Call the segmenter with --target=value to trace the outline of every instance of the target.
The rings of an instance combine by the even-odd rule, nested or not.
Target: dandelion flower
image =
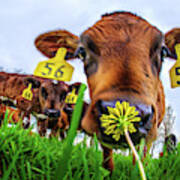
[[[116,108],[108,107],[107,106],[108,112],[110,114],[103,114],[100,119],[101,123],[101,126],[105,128],[104,134],[111,135],[113,136],[111,137],[117,141],[120,139],[121,135],[124,135],[124,132],[125,128],[128,132],[132,133],[136,132],[136,130],[133,124],[133,122],[137,122],[141,121],[141,117],[137,117],[139,113],[134,106],[130,106],[130,105],[128,102],[124,101],[121,103],[118,101],[117,100],[115,107]]]
[[[132,133],[136,132],[133,122],[137,122],[141,121],[141,118],[139,117],[138,116],[139,113],[134,106],[130,106],[128,102],[125,101],[121,103],[119,102],[120,101],[116,102],[115,108],[109,107],[108,108],[107,107],[109,115],[104,114],[100,117],[101,125],[101,126],[105,128],[105,129],[104,133],[108,135],[112,135],[112,138],[119,142],[121,135],[125,135],[127,141],[135,157],[138,162],[140,173],[142,180],[146,180],[146,176],[144,170],[143,165],[140,159],[132,141],[130,137],[128,132]]]

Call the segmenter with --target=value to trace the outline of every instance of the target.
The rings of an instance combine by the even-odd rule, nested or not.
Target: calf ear
[[[79,82],[69,85],[69,92],[70,92],[74,89],[75,89],[75,93],[78,94],[79,89],[81,85],[81,84],[82,83]]]
[[[165,34],[165,43],[166,45],[169,49],[171,53],[170,53],[169,57],[174,58],[172,59],[177,59],[177,54],[176,56],[175,48],[174,48],[176,44],[180,43],[180,28],[175,28]]]
[[[53,31],[42,34],[38,36],[35,40],[35,45],[36,47],[41,53],[50,58],[54,57],[56,53],[59,48],[63,47],[67,49],[67,53],[65,59],[73,59],[74,57],[74,53],[76,49],[78,44],[79,38],[73,34],[65,30],[56,30],[58,31]]]
[[[24,77],[24,82],[25,86],[27,86],[31,83],[32,84],[32,88],[39,88],[41,83],[38,79],[31,77],[26,77],[25,79]]]

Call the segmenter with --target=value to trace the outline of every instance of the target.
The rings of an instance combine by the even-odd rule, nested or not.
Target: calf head
[[[42,113],[50,119],[48,120],[56,120],[60,117],[63,110],[65,97],[68,91],[68,87],[65,83],[61,82],[55,82],[52,80],[44,79],[43,81],[42,79],[40,80],[36,78],[28,78],[24,81],[27,83],[32,83],[32,87],[34,87],[34,91],[35,90],[39,91],[37,93],[40,109],[41,114]]]
[[[65,98],[68,91],[68,86],[61,82],[57,82],[57,84],[50,82],[52,81],[46,81],[48,82],[43,82],[39,90],[39,98],[40,104],[42,108],[42,112],[50,118],[56,118],[60,117],[62,109],[63,109],[64,103]]]
[[[163,61],[165,56],[175,57],[174,45],[180,41],[180,30],[176,28],[176,33],[173,35],[174,31],[168,33],[164,36],[161,31],[156,28],[140,17],[128,12],[117,12],[110,14],[106,14],[97,22],[91,27],[82,33],[78,41],[77,40],[77,36],[71,36],[72,41],[70,42],[66,41],[67,37],[63,33],[66,31],[56,31],[56,35],[52,32],[38,37],[38,42],[36,39],[36,46],[40,51],[44,51],[46,45],[46,54],[54,47],[59,48],[63,45],[62,42],[67,42],[66,47],[72,47],[71,50],[76,46],[75,57],[81,58],[84,63],[84,69],[87,76],[91,99],[91,103],[82,121],[82,127],[90,134],[96,133],[100,140],[106,144],[122,146],[126,146],[124,137],[119,142],[115,142],[112,137],[106,136],[103,132],[99,118],[102,114],[107,113],[107,106],[114,107],[116,102],[128,101],[132,105],[136,107],[142,120],[136,124],[137,132],[131,135],[132,139],[135,144],[139,143],[141,137],[145,137],[148,145],[156,138],[157,133],[157,129],[163,118],[165,110],[165,101],[163,87],[159,77]],[[55,43],[53,36],[57,36],[57,40]]]

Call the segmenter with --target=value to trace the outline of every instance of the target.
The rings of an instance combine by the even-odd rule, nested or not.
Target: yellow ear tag
[[[27,88],[23,90],[22,97],[30,101],[32,100],[33,96],[33,94],[31,90],[32,88],[32,84],[30,83]]]
[[[77,99],[78,95],[75,94],[76,89],[74,88],[71,93],[68,94],[65,100],[65,103],[70,104],[76,104]]]
[[[66,62],[65,59],[64,59],[67,52],[67,49],[65,48],[60,48],[57,52],[55,57],[52,58],[48,60],[40,62],[37,66],[34,72],[34,75],[37,76],[45,78],[47,78],[62,81],[69,81],[71,80],[74,69],[73,66]]]
[[[177,55],[177,60],[173,67],[170,69],[169,74],[170,72],[171,86],[172,88],[179,87],[180,87],[180,44],[178,44],[175,46],[175,50]]]

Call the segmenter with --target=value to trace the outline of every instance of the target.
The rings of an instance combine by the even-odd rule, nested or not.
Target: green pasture
[[[102,152],[98,145],[97,137],[94,137],[94,142],[92,146],[87,146],[87,142],[86,138],[74,146],[74,138],[76,137],[78,122],[81,111],[83,95],[83,87],[81,87],[81,91],[79,95],[77,105],[74,112],[71,127],[65,140],[60,141],[56,138],[43,138],[35,133],[31,134],[32,127],[25,131],[20,124],[10,126],[8,125],[7,112],[1,125],[0,132],[0,179],[5,180],[82,180],[100,180],[104,179],[109,180],[136,180],[140,179],[138,166],[132,164],[132,155],[125,156],[115,153],[114,156],[115,168],[112,175],[105,169],[102,166]],[[147,157],[143,162],[146,175],[148,180],[180,180],[180,144],[178,144],[176,151],[168,155],[158,159],[153,159],[148,153]]]

